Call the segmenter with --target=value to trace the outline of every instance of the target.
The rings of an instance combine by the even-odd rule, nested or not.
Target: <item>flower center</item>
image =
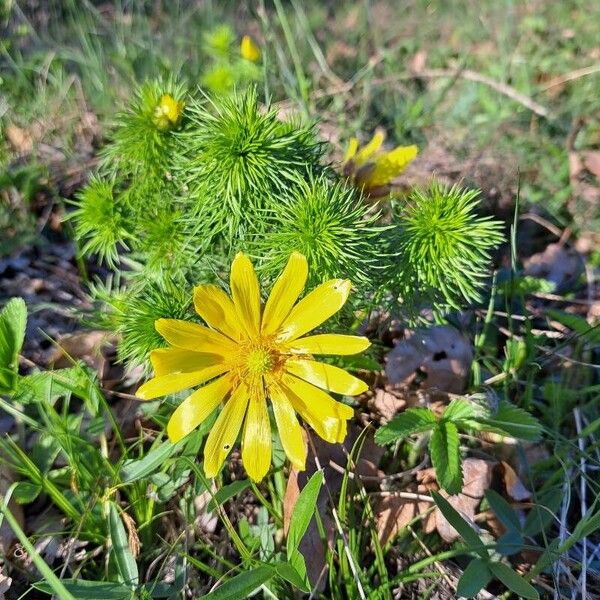
[[[246,364],[248,371],[252,375],[260,376],[264,375],[272,369],[273,365],[273,357],[271,352],[265,348],[258,348],[249,352],[247,357]]]

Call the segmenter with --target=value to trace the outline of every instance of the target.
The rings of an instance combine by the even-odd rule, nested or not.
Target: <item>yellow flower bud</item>
[[[250,36],[246,35],[242,39],[240,49],[241,56],[245,59],[252,62],[256,62],[261,58],[261,53],[260,49],[253,40]]]
[[[179,122],[183,113],[184,103],[176,100],[169,94],[163,94],[158,105],[155,107],[154,121],[158,129],[162,131],[166,131],[176,126]]]

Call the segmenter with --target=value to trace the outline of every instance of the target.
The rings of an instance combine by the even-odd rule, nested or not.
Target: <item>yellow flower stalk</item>
[[[298,301],[307,280],[308,266],[306,257],[294,252],[274,285],[266,304],[262,307],[259,282],[251,261],[240,252],[232,262],[230,278],[231,297],[215,285],[200,285],[194,289],[194,307],[207,326],[176,319],[159,319],[154,326],[171,347],[152,351],[150,358],[155,376],[138,389],[137,397],[146,400],[202,385],[179,405],[168,422],[167,431],[170,441],[177,442],[196,428],[224,401],[224,406],[208,436],[204,451],[204,470],[208,477],[216,476],[241,431],[242,459],[248,476],[259,482],[268,471],[271,461],[271,431],[268,407],[270,403],[285,453],[293,465],[300,470],[305,469],[306,449],[296,413],[322,438],[331,443],[342,442],[346,436],[347,422],[353,415],[352,408],[332,398],[328,392],[347,395],[358,395],[369,389],[365,383],[340,368],[315,360],[314,355],[352,355],[364,350],[371,344],[365,337],[333,334],[306,335],[336,313],[346,303],[351,287],[350,280],[333,279],[321,284]]]
[[[240,52],[242,57],[247,60],[252,62],[256,62],[260,59],[261,55],[260,49],[251,37],[246,35],[241,39]]]
[[[158,129],[162,131],[166,131],[176,126],[179,122],[183,113],[184,103],[176,100],[169,94],[163,94],[158,104],[155,109],[154,117],[154,121]]]
[[[392,181],[405,170],[406,166],[418,155],[417,145],[405,146],[400,146],[390,151],[380,151],[386,135],[382,131],[377,131],[368,144],[361,149],[357,138],[351,138],[344,159],[343,173],[350,177],[356,185],[360,187],[371,197],[381,197],[390,193]]]

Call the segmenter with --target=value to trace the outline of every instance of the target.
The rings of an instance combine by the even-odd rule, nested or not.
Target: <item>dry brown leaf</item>
[[[89,330],[66,334],[60,337],[57,342],[57,346],[49,357],[49,362],[56,368],[62,368],[72,366],[72,359],[80,359],[84,361],[91,367],[102,373],[106,361],[104,355],[103,350],[116,342],[115,338],[112,334],[99,330]]]
[[[33,140],[31,134],[27,131],[13,124],[8,124],[5,130],[6,136],[15,151],[20,154],[27,154],[32,150],[33,144]]]
[[[415,54],[409,61],[409,69],[413,74],[418,75],[423,72],[425,68],[428,54],[426,50],[418,50]]]
[[[455,328],[448,326],[437,326],[426,329],[418,329],[411,333],[394,348],[387,356],[386,373],[388,380],[391,384],[410,384],[419,371],[425,378],[421,384],[423,388],[442,391],[450,393],[463,393],[471,366],[473,354],[470,342]]]
[[[498,465],[498,469],[501,473],[507,495],[514,500],[518,502],[529,500],[532,494],[525,486],[513,468],[506,461],[501,461]]]
[[[584,164],[587,170],[599,179],[600,179],[600,152],[596,151],[588,151],[582,153],[583,159]]]
[[[461,493],[451,496],[441,489],[440,493],[468,522],[473,522],[477,509],[486,490],[490,488],[492,477],[493,468],[496,463],[480,459],[466,458],[462,464],[464,484]],[[435,517],[435,527],[442,538],[448,543],[458,539],[459,535],[437,508],[434,513]],[[429,469],[420,474],[421,481],[436,475],[433,469]]]
[[[405,498],[398,495],[388,495],[380,498],[373,507],[376,517],[376,525],[380,544],[384,545],[395,538],[417,515],[423,515],[433,507],[433,503],[423,500]],[[427,486],[421,484],[411,483],[401,491],[426,495],[429,490]],[[424,518],[422,526],[424,530],[431,527],[435,528],[435,520],[430,518],[431,513]]]
[[[392,419],[399,411],[407,406],[406,400],[402,397],[400,393],[385,389],[378,388],[369,403],[371,408],[379,415],[381,424],[385,423]]]
[[[5,593],[9,591],[12,583],[12,579],[6,576],[0,572],[0,600],[5,600]]]
[[[544,251],[533,255],[524,261],[525,271],[527,275],[545,279],[551,281],[555,284],[557,292],[558,291],[570,288],[576,281],[585,268],[583,260],[580,254],[573,249],[567,249],[562,244],[556,243],[552,243],[547,246]]]

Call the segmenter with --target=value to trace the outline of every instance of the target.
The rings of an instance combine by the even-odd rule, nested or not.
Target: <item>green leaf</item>
[[[457,595],[461,597],[466,597],[468,598],[476,596],[489,582],[493,576],[488,566],[488,561],[478,558],[474,558],[469,564],[460,578],[457,588]]]
[[[123,483],[131,483],[141,479],[147,477],[163,466],[164,462],[173,454],[177,446],[166,440],[157,447],[152,449],[142,459],[129,459],[124,462],[120,474]]]
[[[246,479],[236,481],[221,488],[215,493],[213,498],[210,501],[207,506],[207,511],[214,511],[219,506],[231,498],[235,496],[250,486],[250,480]]]
[[[456,422],[473,419],[481,413],[481,408],[477,406],[473,403],[467,400],[458,398],[451,401],[451,402],[445,410],[442,416],[442,420]]]
[[[310,592],[310,587],[293,566],[288,563],[278,562],[273,565],[278,575],[303,592]]]
[[[20,504],[28,504],[34,501],[38,497],[42,490],[41,486],[37,484],[25,481],[21,481],[16,485],[14,492],[14,499]]]
[[[137,586],[139,581],[139,576],[136,562],[129,547],[128,538],[126,531],[115,504],[111,502],[109,512],[109,533],[112,544],[112,550],[119,574],[123,580],[125,584],[133,588]]]
[[[293,509],[288,532],[286,549],[288,561],[304,579],[306,576],[306,567],[304,558],[298,550],[301,541],[305,534],[316,509],[317,501],[324,477],[322,471],[317,471],[311,477],[302,490]]]
[[[443,515],[452,526],[457,531],[467,544],[469,550],[477,553],[480,557],[486,561],[490,558],[483,543],[478,535],[472,528],[452,506],[447,500],[436,491],[432,491],[431,494],[437,506]]]
[[[288,556],[294,551],[298,549],[301,540],[305,534],[316,508],[317,499],[323,482],[323,471],[319,470],[313,474],[302,490],[293,509],[287,539],[287,550]]]
[[[376,431],[375,440],[377,444],[382,445],[389,444],[403,439],[414,434],[431,430],[437,423],[435,416],[431,410],[424,408],[410,408],[398,415],[388,423]]]
[[[542,431],[542,426],[532,415],[523,409],[505,401],[501,401],[497,412],[489,417],[479,420],[484,426],[486,430],[499,433],[527,441],[533,442],[540,439]]]
[[[572,330],[578,334],[590,343],[596,345],[600,344],[600,329],[599,325],[591,326],[586,319],[580,316],[553,309],[547,309],[546,314],[549,318],[558,322]]]
[[[23,344],[25,333],[27,318],[27,310],[25,302],[22,298],[12,298],[4,307],[0,313],[0,369],[2,369],[2,374],[0,377],[1,392],[8,393],[13,389],[16,382],[16,378],[12,378],[7,372],[17,373],[18,369],[18,356]]]
[[[276,570],[269,566],[264,565],[239,574],[228,580],[207,595],[200,597],[205,600],[245,600],[258,588],[272,578],[276,574]]]
[[[432,463],[436,473],[436,477],[441,487],[447,492],[452,495],[459,493],[462,489],[463,481],[458,430],[455,424],[449,421],[440,421],[433,431],[429,445]]]
[[[27,319],[27,310],[25,302],[22,298],[12,298],[4,307],[0,312],[0,366],[6,368],[16,370],[18,363],[18,356],[23,344]]]
[[[507,501],[499,494],[495,490],[489,489],[485,491],[485,497],[496,516],[506,528],[518,531],[522,530],[518,515]]]
[[[131,597],[132,591],[121,583],[103,582],[79,579],[63,579],[62,583],[67,591],[77,600],[125,600]],[[37,582],[32,584],[34,588],[47,594],[53,594],[53,589],[47,582]]]
[[[520,597],[533,600],[539,600],[539,595],[536,589],[522,577],[505,564],[498,562],[489,562],[489,568],[497,579],[503,583],[506,587]]]

